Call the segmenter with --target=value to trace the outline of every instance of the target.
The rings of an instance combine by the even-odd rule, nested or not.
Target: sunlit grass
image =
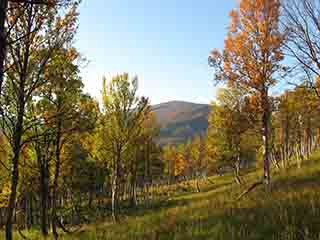
[[[130,211],[128,215],[123,217],[119,223],[104,222],[83,226],[81,230],[71,235],[62,234],[60,239],[110,239],[114,240],[127,239],[209,239],[222,240],[237,239],[281,239],[285,240],[320,239],[320,151],[302,165],[300,169],[292,166],[286,170],[279,171],[273,174],[273,183],[270,190],[261,185],[238,201],[234,201],[240,194],[255,182],[261,179],[261,172],[251,172],[243,176],[244,185],[240,187],[234,183],[232,175],[228,174],[222,177],[212,177],[209,182],[204,180],[200,181],[200,193],[190,187],[191,183],[187,183],[191,189],[191,193],[185,192],[178,194],[167,194],[171,196],[165,201],[151,203],[147,208],[139,207],[134,211]],[[31,239],[41,239],[38,232],[34,230],[23,233]],[[172,186],[172,191],[180,186]],[[17,240],[21,238],[16,232]]]

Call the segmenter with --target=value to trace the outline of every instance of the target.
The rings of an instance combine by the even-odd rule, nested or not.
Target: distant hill
[[[162,145],[169,143],[179,143],[184,142],[193,137],[197,134],[203,134],[206,132],[208,125],[208,115],[210,111],[210,106],[205,104],[198,104],[189,102],[179,101],[172,101],[160,104],[152,106],[153,113],[154,111],[158,122],[161,127],[160,134],[158,141]]]

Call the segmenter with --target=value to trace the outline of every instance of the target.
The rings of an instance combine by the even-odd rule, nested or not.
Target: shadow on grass
[[[296,191],[296,187],[292,186],[286,197],[280,199],[277,192],[265,192],[262,190],[257,191],[247,200],[234,205],[221,206],[209,203],[211,202],[177,211],[172,211],[160,216],[147,219],[142,219],[135,221],[130,221],[128,225],[114,225],[96,229],[96,239],[103,239],[107,236],[114,240],[123,239],[181,239],[185,240],[190,239],[207,239],[222,240],[245,239],[252,240],[259,239],[263,240],[268,239],[290,240],[319,239],[320,235],[320,224],[319,220],[320,212],[320,204],[319,200],[320,196],[318,189],[316,195],[312,189],[300,193],[291,197],[290,192]]]

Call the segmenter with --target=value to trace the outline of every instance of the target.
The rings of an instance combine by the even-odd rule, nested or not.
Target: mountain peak
[[[208,105],[206,104],[198,103],[182,100],[173,100],[169,101],[153,105],[153,107],[155,107],[167,105]]]
[[[184,142],[198,134],[202,134],[206,132],[208,125],[208,115],[210,111],[210,106],[206,104],[201,104],[184,101],[174,100],[176,101],[170,101],[152,106],[152,110],[155,114],[158,122],[161,126],[159,142],[162,144]]]

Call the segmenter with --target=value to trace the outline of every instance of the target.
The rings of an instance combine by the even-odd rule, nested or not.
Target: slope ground
[[[201,192],[197,193],[195,187],[193,192],[177,194],[165,202],[152,204],[147,208],[138,208],[133,212],[128,212],[128,216],[119,223],[115,224],[108,222],[92,225],[83,226],[81,230],[71,235],[62,235],[60,239],[110,239],[114,240],[127,239],[184,239],[212,239],[216,240],[243,239],[281,239],[285,240],[320,239],[320,152],[315,154],[299,168],[292,166],[286,170],[278,171],[274,170],[272,187],[268,190],[262,184],[236,202],[237,197],[259,179],[261,172],[248,172],[243,177],[245,184],[241,186],[235,185],[231,174],[220,177],[213,177],[208,181],[202,180],[200,184]],[[24,233],[31,239],[40,239],[36,230]],[[17,239],[22,238],[17,234]]]

